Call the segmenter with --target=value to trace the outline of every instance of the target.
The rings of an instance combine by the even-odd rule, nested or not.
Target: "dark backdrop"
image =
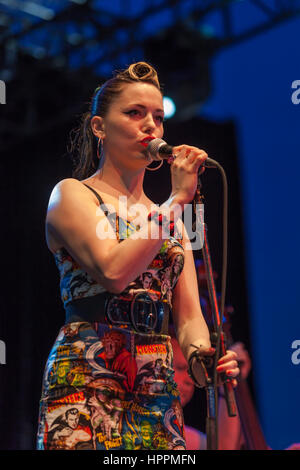
[[[38,407],[43,370],[49,351],[64,320],[64,311],[60,300],[58,272],[54,260],[45,243],[44,222],[49,196],[54,185],[60,180],[71,176],[71,163],[66,151],[68,135],[76,122],[70,120],[31,137],[25,138],[7,146],[1,153],[2,174],[1,201],[2,290],[1,303],[0,338],[6,343],[6,365],[0,365],[0,430],[1,449],[34,449],[37,426]],[[218,124],[198,118],[184,123],[166,122],[166,139],[173,144],[186,143],[204,148],[211,157],[219,161],[225,169],[229,183],[229,249],[227,301],[234,305],[233,330],[234,338],[243,340],[250,349],[247,314],[247,295],[245,287],[242,218],[240,199],[235,130],[233,122]],[[202,178],[205,201],[205,213],[213,265],[220,274],[222,258],[221,242],[222,230],[222,191],[221,180],[216,170],[206,170]],[[165,163],[157,173],[147,172],[145,182],[146,191],[155,202],[163,202],[170,194],[169,164]],[[186,410],[186,423],[197,426],[206,412],[202,394],[197,392]],[[195,256],[200,258],[200,253],[196,251]]]

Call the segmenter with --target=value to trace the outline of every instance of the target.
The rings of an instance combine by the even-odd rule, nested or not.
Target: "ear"
[[[102,117],[98,116],[94,116],[91,120],[90,124],[92,129],[93,134],[98,138],[100,138],[99,137],[103,139],[105,135],[104,128],[104,121]]]

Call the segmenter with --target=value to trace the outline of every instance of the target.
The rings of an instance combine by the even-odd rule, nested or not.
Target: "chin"
[[[149,154],[146,149],[144,149],[140,151],[139,152],[136,156],[142,159],[145,159],[150,162],[149,163],[153,161],[153,160],[149,155]]]

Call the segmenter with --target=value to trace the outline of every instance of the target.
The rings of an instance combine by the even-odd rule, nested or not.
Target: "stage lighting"
[[[200,31],[186,24],[179,23],[169,28],[159,32],[154,36],[145,41],[144,46],[144,56],[159,72],[160,82],[162,83],[165,94],[176,103],[176,114],[173,120],[180,121],[184,121],[190,119],[199,113],[199,111],[211,93],[211,89],[210,60],[218,45],[218,39],[214,37],[209,38]]]
[[[166,96],[163,99],[164,115],[166,120],[167,119],[171,118],[174,115],[176,111],[176,107],[174,101],[170,98]]]

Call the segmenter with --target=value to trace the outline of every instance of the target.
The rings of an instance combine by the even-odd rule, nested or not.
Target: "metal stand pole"
[[[207,280],[208,289],[211,307],[213,321],[214,331],[211,335],[212,346],[216,348],[213,371],[213,381],[208,376],[206,381],[207,411],[206,429],[207,435],[207,450],[218,450],[217,404],[218,400],[217,387],[217,375],[216,368],[218,359],[226,353],[225,335],[222,329],[222,319],[220,318],[211,260],[209,246],[207,236],[207,229],[203,219],[203,212],[195,210],[196,216],[200,217],[200,227],[203,227],[203,244],[202,251]],[[224,387],[225,397],[227,405],[228,415],[232,417],[236,416],[237,412],[233,387],[230,379],[224,376]],[[198,175],[198,185],[194,200],[194,204],[203,204],[203,197],[200,191],[202,184]]]

